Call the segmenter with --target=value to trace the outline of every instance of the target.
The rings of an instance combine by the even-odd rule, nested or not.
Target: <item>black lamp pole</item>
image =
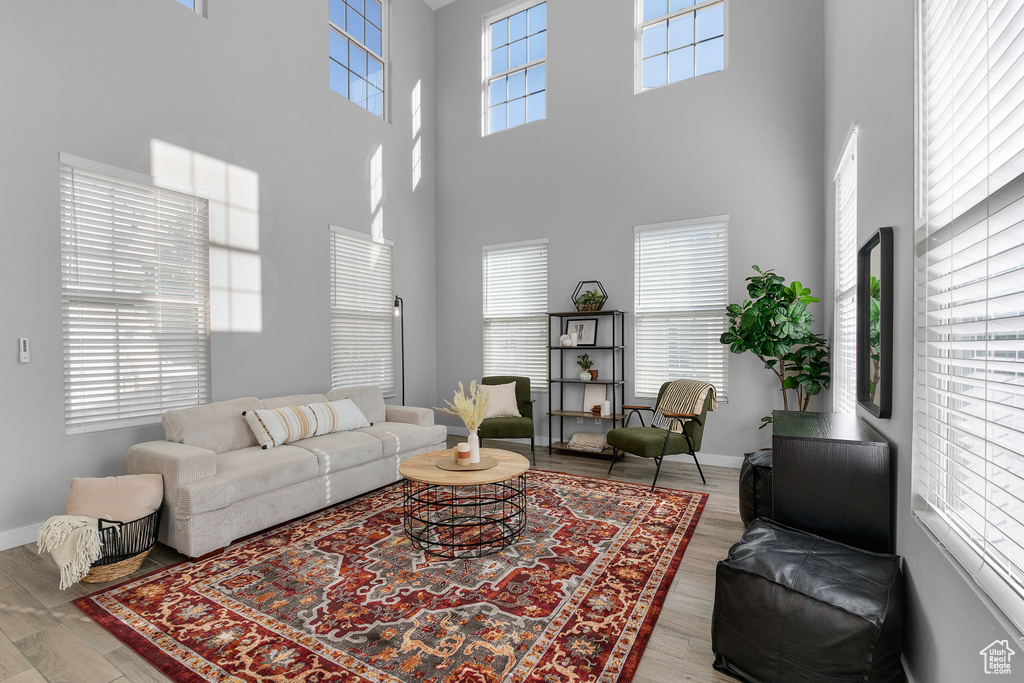
[[[401,405],[405,405],[405,370],[404,351],[405,347],[404,342],[404,300],[400,297],[396,295],[394,300],[395,314],[400,320],[401,350]]]

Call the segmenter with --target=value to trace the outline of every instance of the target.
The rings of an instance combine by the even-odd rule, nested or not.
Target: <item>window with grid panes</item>
[[[637,0],[640,7],[638,14],[639,82],[641,91],[662,86],[720,70],[725,69],[725,1],[719,0],[701,2],[693,0]]]
[[[488,54],[485,81],[486,115],[486,132],[491,133],[545,118],[546,112],[546,2],[521,8],[488,21],[486,36]]]
[[[384,46],[384,8],[381,0],[329,0],[329,50],[330,84],[331,89],[379,118],[384,118],[384,89],[385,69]]]

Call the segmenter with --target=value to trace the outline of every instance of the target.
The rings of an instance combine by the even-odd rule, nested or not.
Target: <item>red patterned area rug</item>
[[[414,548],[402,529],[402,485],[391,486],[240,541],[206,562],[180,563],[74,601],[78,607],[170,677],[179,681],[424,682],[630,682],[708,495],[589,478],[532,470],[528,475],[528,524],[519,542],[499,554],[472,560],[433,560]]]

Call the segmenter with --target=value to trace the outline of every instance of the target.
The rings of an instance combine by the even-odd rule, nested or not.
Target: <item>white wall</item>
[[[160,425],[70,437],[64,436],[58,195],[59,151],[143,173],[150,171],[150,141],[157,138],[259,173],[263,308],[263,333],[213,333],[211,342],[213,399],[328,390],[330,382],[328,224],[370,231],[369,157],[379,144],[384,146],[384,233],[396,243],[396,292],[405,298],[407,317],[407,404],[430,405],[436,395],[434,368],[434,47],[433,12],[420,0],[392,0],[391,123],[380,121],[328,89],[327,1],[212,0],[208,19],[194,14],[172,0],[38,0],[0,3],[0,225],[4,247],[0,252],[0,358],[0,411],[8,425],[0,454],[0,549],[32,540],[41,521],[62,512],[71,477],[122,474],[126,450],[132,443],[164,437]],[[424,177],[412,191],[411,90],[422,80]],[[33,354],[29,365],[17,364],[16,339],[31,337]]]
[[[578,280],[599,279],[611,295],[606,308],[633,310],[633,226],[721,214],[731,215],[730,301],[742,300],[751,264],[773,268],[822,292],[823,206],[820,184],[824,112],[822,4],[790,0],[729,0],[727,13],[728,69],[639,95],[634,93],[633,3],[623,0],[559,0],[548,5],[547,119],[493,135],[480,137],[482,16],[504,5],[501,0],[454,2],[436,15],[438,175],[437,219],[438,317],[438,400],[448,397],[458,381],[480,377],[482,370],[481,248],[486,245],[544,237],[550,238],[549,309],[571,310],[570,296]],[[757,431],[759,418],[782,404],[775,379],[752,355],[730,356],[729,402],[708,420],[703,453],[735,456],[770,442],[769,430]],[[547,434],[547,395],[537,395],[538,432]],[[627,319],[627,343],[631,344],[632,318]],[[627,352],[626,368],[632,368],[632,351]],[[578,427],[566,424],[567,436]]]
[[[911,678],[918,683],[957,683],[984,678],[979,652],[991,642],[1008,636],[911,515],[913,395],[914,225],[914,11],[912,2],[893,3],[887,0],[831,0],[826,3],[826,138],[824,164],[829,227],[834,219],[833,173],[852,123],[858,126],[858,244],[865,242],[878,226],[894,227],[894,363],[892,419],[880,421],[859,408],[858,414],[889,439],[898,461],[897,552],[903,556],[907,592],[905,658]],[[831,261],[831,229],[825,255]],[[830,297],[832,291],[830,262],[828,272]]]

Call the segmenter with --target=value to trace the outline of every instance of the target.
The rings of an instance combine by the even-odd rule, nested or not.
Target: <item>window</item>
[[[639,91],[645,90],[725,69],[725,3],[720,0],[716,2],[688,0],[637,0],[642,7],[638,19],[637,41],[639,52]]]
[[[840,161],[834,178],[835,194],[835,258],[834,262],[835,280],[834,323],[831,366],[833,406],[834,412],[854,414],[856,406],[856,301],[857,267],[857,186],[856,129],[851,134]]]
[[[1024,368],[1024,103],[1024,42],[1020,39],[1024,8],[1020,3],[981,3],[970,0],[918,0],[918,223],[916,233],[914,507],[919,517],[1019,631],[1024,630]]]
[[[210,401],[207,200],[187,193],[156,187],[148,177],[61,154],[61,245],[65,414],[66,432],[74,434],[157,422],[166,410]]]
[[[483,253],[483,311],[484,325],[483,374],[529,376],[533,392],[545,392],[547,387],[548,335],[548,240],[485,247]]]
[[[728,303],[728,215],[702,219],[635,228],[635,353],[636,397],[656,397],[663,382],[681,378],[699,379],[714,384],[719,400],[727,400],[728,347],[718,341],[729,325],[725,310]]]
[[[331,342],[332,386],[378,385],[387,397],[395,396],[395,390],[393,244],[386,240],[374,241],[368,235],[332,226],[330,232],[331,278]]]
[[[546,108],[546,1],[530,7],[488,19],[486,30],[487,52],[485,79],[485,133],[492,133],[545,118]]]
[[[384,34],[382,0],[329,0],[329,46],[330,88],[379,118],[384,118]]]

